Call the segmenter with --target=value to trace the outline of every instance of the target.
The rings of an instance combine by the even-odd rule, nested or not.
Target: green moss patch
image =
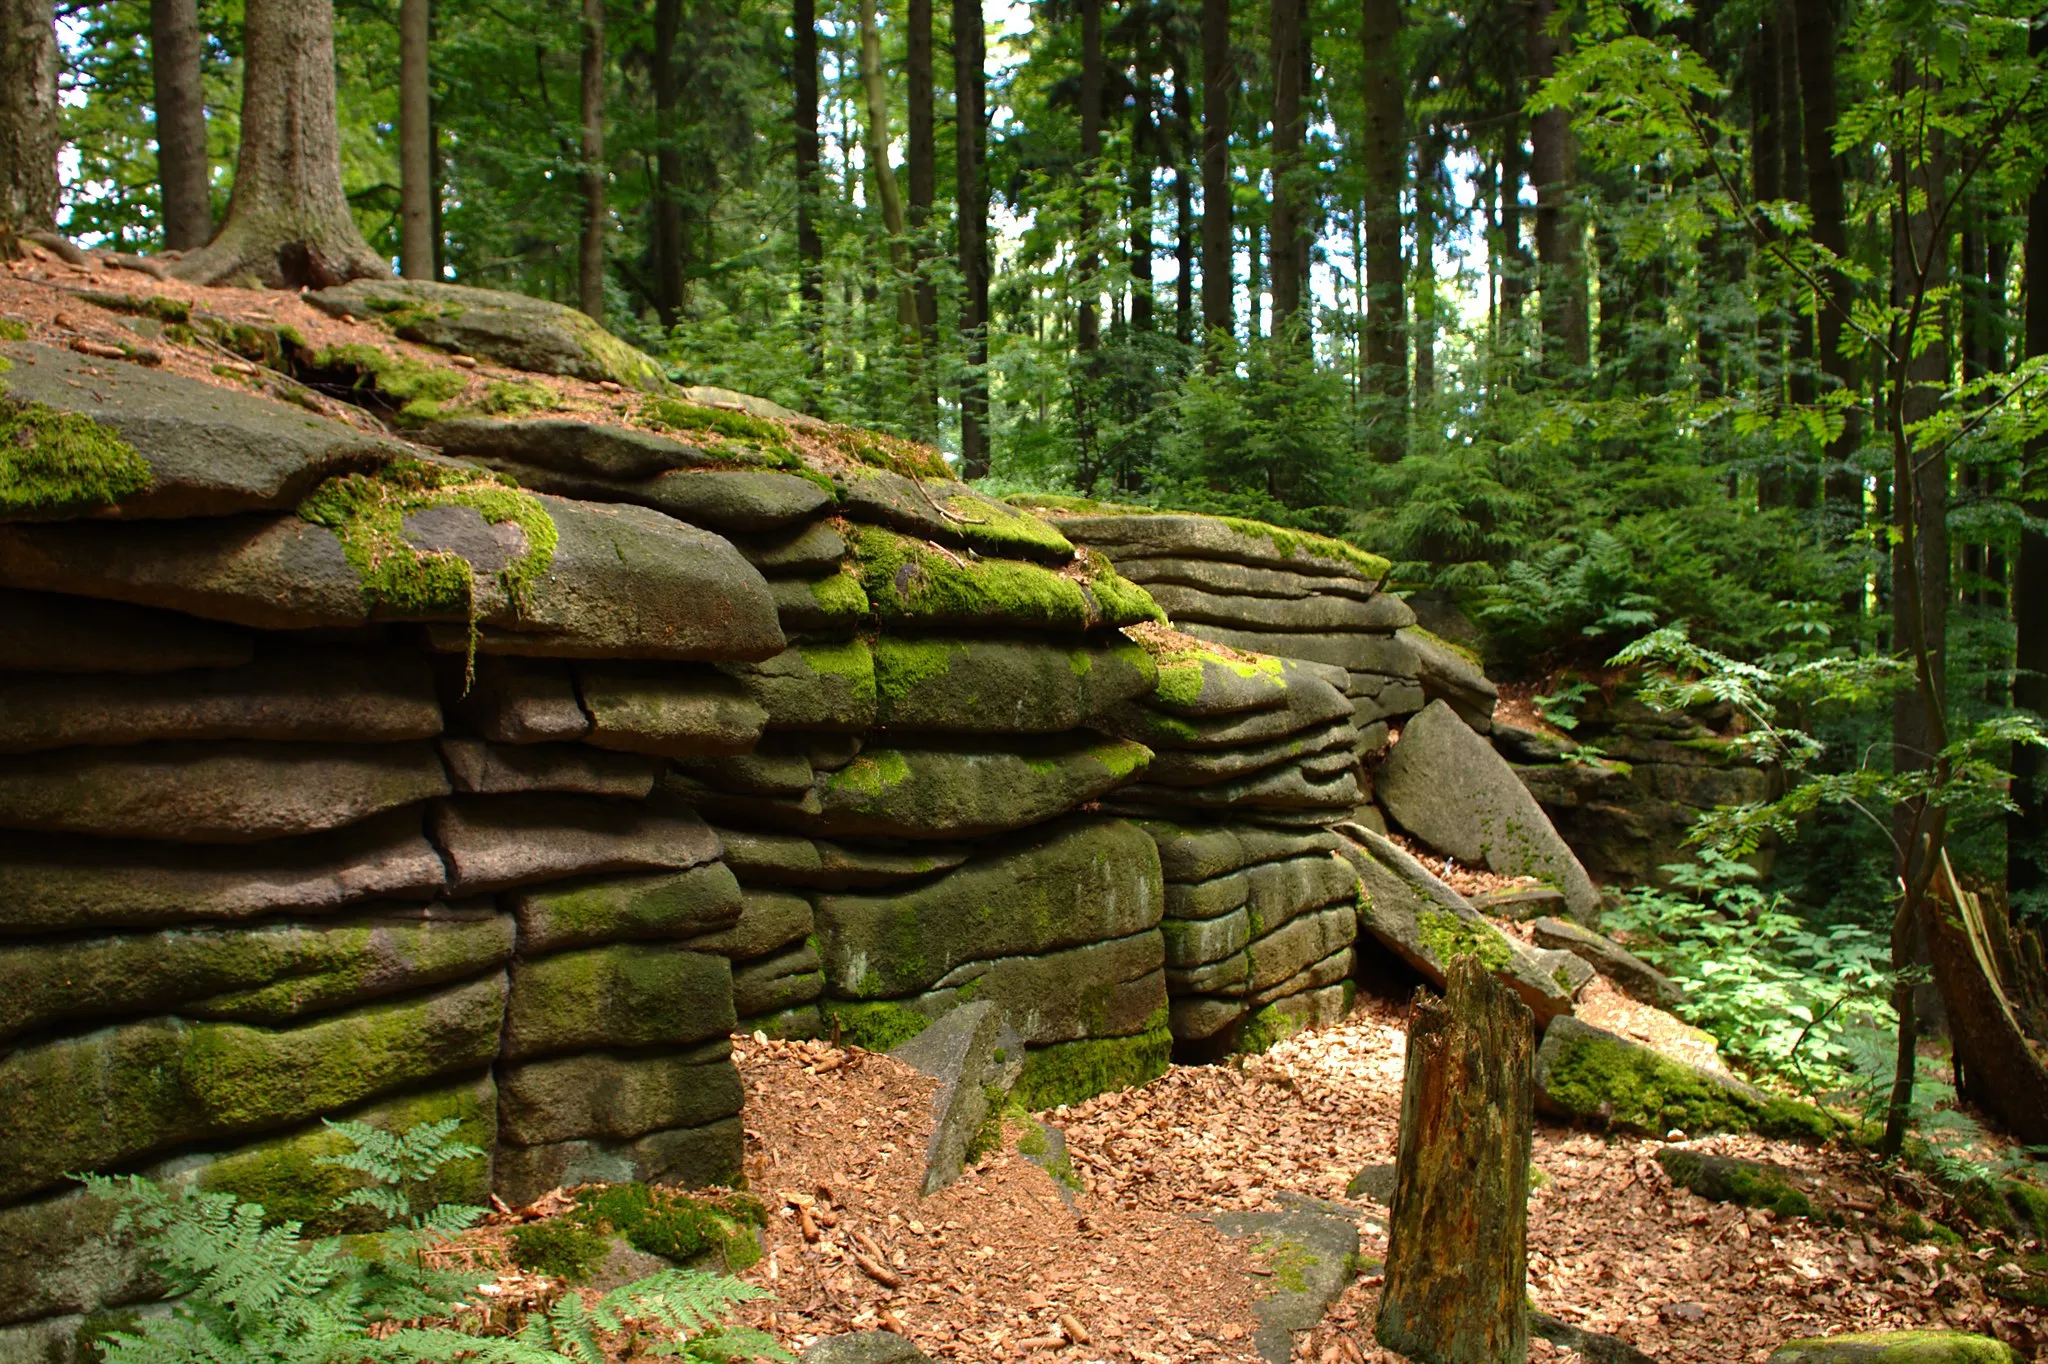
[[[924,1015],[904,1005],[886,1001],[864,1002],[827,1002],[820,1007],[828,1034],[836,1027],[840,1043],[873,1052],[887,1052],[919,1035],[932,1021]]]
[[[469,562],[454,552],[419,550],[406,541],[402,523],[407,514],[441,506],[472,507],[488,524],[516,523],[524,535],[525,551],[494,574],[514,605],[524,600],[531,585],[551,564],[558,540],[556,526],[538,499],[490,472],[403,460],[375,473],[343,475],[324,484],[298,507],[300,517],[333,530],[361,581],[365,601],[374,612],[407,619],[474,618],[474,572]]]
[[[522,1269],[577,1284],[586,1282],[609,1253],[609,1239],[572,1219],[558,1218],[515,1227],[511,1234],[510,1258]]]
[[[1466,920],[1448,911],[1433,909],[1421,911],[1416,917],[1422,945],[1440,965],[1447,968],[1454,960],[1475,955],[1488,971],[1505,971],[1513,965],[1514,953],[1504,938],[1487,925]]]
[[[1081,581],[1035,564],[1012,560],[968,558],[875,526],[851,525],[845,529],[863,585],[877,615],[886,623],[980,623],[1083,630],[1106,624],[1129,624],[1156,618],[1157,607],[1137,588],[1114,576],[1088,581],[1086,593]]]
[[[761,1254],[756,1229],[766,1225],[767,1213],[761,1202],[742,1194],[695,1196],[667,1187],[633,1183],[579,1191],[577,1210],[566,1215],[593,1232],[622,1236],[635,1248],[682,1264],[716,1254],[730,1273],[740,1273],[759,1261]]]
[[[1092,594],[1100,614],[1109,622],[1121,626],[1150,622],[1164,624],[1168,617],[1145,589],[1118,574],[1109,560],[1097,550],[1090,549],[1082,552],[1087,591]]]
[[[422,424],[443,416],[442,404],[466,391],[470,378],[460,370],[431,365],[365,344],[350,344],[324,348],[307,357],[303,366],[314,376],[327,376],[329,383],[343,382],[363,396],[374,394],[380,406],[396,410],[397,419],[404,424]]]
[[[26,341],[29,337],[28,327],[17,319],[0,317],[0,341]]]
[[[1296,1021],[1276,1005],[1268,1005],[1241,1021],[1232,1050],[1239,1054],[1249,1055],[1263,1053],[1292,1035],[1297,1029]]]
[[[1034,1049],[1028,1054],[1013,1094],[1026,1109],[1038,1110],[1078,1102],[1101,1093],[1137,1087],[1167,1072],[1173,1040],[1163,1015],[1155,1018],[1144,1032],[1131,1037],[1091,1038]]]
[[[62,412],[37,403],[0,398],[0,516],[43,515],[108,507],[148,488],[153,481],[152,469],[139,453],[110,429],[81,414]]]
[[[855,463],[915,478],[949,478],[952,474],[942,455],[933,447],[899,437],[853,427],[835,425],[812,429],[806,434],[832,452]],[[982,510],[977,503],[976,514]]]
[[[479,415],[512,418],[526,417],[560,407],[560,399],[553,390],[541,384],[522,381],[491,381],[481,397],[461,410]]]
[[[1315,557],[1341,562],[1374,580],[1383,579],[1391,569],[1390,561],[1341,540],[1312,533],[1292,530],[1248,519],[1222,517],[1218,519],[1237,533],[1267,540],[1282,558]]]
[[[1558,1050],[1545,1078],[1545,1088],[1552,1100],[1569,1113],[1602,1117],[1610,1126],[1659,1134],[1674,1128],[1693,1134],[1718,1130],[1749,1131],[1790,1138],[1824,1139],[1832,1135],[1837,1125],[1814,1106],[1776,1097],[1753,1098],[1701,1072],[1669,1060],[1645,1048],[1598,1036],[1574,1036]]]

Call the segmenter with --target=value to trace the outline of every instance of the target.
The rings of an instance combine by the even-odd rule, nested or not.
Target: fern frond
[[[758,1360],[793,1361],[795,1357],[782,1348],[770,1334],[751,1327],[727,1326],[702,1335],[684,1344],[663,1344],[652,1347],[650,1353],[660,1356],[681,1356],[694,1361],[704,1361],[708,1364],[743,1364]]]

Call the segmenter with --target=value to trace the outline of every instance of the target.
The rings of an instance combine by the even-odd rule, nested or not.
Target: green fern
[[[765,1333],[723,1324],[732,1304],[764,1295],[735,1278],[672,1269],[624,1286],[589,1304],[573,1292],[508,1335],[474,1335],[451,1326],[406,1326],[378,1340],[371,1330],[401,1322],[451,1320],[484,1280],[480,1275],[429,1267],[424,1250],[476,1223],[481,1209],[449,1205],[416,1211],[412,1196],[447,1162],[479,1153],[451,1139],[455,1122],[420,1125],[400,1135],[354,1123],[331,1123],[352,1148],[323,1162],[361,1172],[370,1184],[337,1201],[337,1206],[369,1207],[383,1213],[393,1226],[374,1238],[302,1240],[299,1222],[266,1223],[263,1207],[225,1194],[168,1189],[137,1177],[81,1176],[92,1193],[119,1206],[112,1230],[141,1240],[178,1300],[169,1317],[147,1319],[134,1334],[116,1333],[98,1344],[106,1364],[449,1364],[604,1364],[603,1337],[626,1332],[645,1351],[703,1361],[790,1359]]]

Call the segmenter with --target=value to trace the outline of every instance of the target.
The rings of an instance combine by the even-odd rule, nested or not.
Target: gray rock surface
[[[740,894],[740,916],[730,927],[714,933],[691,938],[688,944],[693,950],[712,952],[740,961],[766,956],[789,944],[810,937],[815,924],[811,900],[795,894],[749,888]]]
[[[655,804],[627,806],[596,798],[540,794],[461,798],[436,804],[430,816],[431,835],[447,861],[454,894],[485,893],[538,882],[615,872],[683,869],[713,860],[720,853],[717,838],[693,811]]]
[[[842,503],[850,517],[891,528],[927,540],[974,549],[985,555],[1027,559],[1059,567],[1074,560],[1074,545],[1054,526],[1028,512],[991,498],[954,479],[917,478],[873,467],[859,467],[838,478]]]
[[[580,744],[492,744],[480,739],[444,738],[438,744],[456,792],[472,794],[505,794],[542,791],[577,793],[631,800],[643,800],[652,792],[661,763],[656,758],[630,753],[611,752]]]
[[[510,419],[473,417],[434,421],[419,431],[420,440],[451,455],[487,463],[508,462],[558,474],[619,481],[642,481],[673,470],[711,465],[722,462],[703,448],[660,433],[560,417]]]
[[[503,1140],[525,1147],[579,1139],[632,1140],[658,1130],[701,1126],[741,1111],[743,1087],[730,1057],[731,1042],[721,1039],[675,1054],[591,1053],[500,1067],[498,1079],[500,1133]]]
[[[1493,709],[1498,696],[1498,688],[1471,659],[1424,629],[1412,627],[1400,630],[1400,637],[1414,647],[1419,662],[1420,684],[1425,697],[1430,701],[1443,700],[1477,733],[1490,733],[1493,726]]]
[[[1159,749],[1145,771],[1148,784],[1195,787],[1240,780],[1283,764],[1341,749],[1349,753],[1358,735],[1347,719],[1285,737],[1226,749],[1185,750]]]
[[[517,961],[513,966],[502,1053],[510,1061],[605,1048],[684,1045],[729,1033],[737,1019],[732,999],[730,963],[723,957],[672,945],[612,944]]]
[[[1081,727],[1104,711],[1150,693],[1157,681],[1157,668],[1148,652],[1114,635],[1106,646],[951,636],[920,639],[881,638],[873,644],[879,723],[913,729],[989,733],[1059,733]]]
[[[832,890],[865,889],[891,885],[953,869],[967,861],[972,850],[965,844],[922,843],[909,852],[809,839],[803,835],[727,829],[719,831],[726,848],[725,860],[747,885],[790,885]]]
[[[1004,1021],[1000,1010],[987,1000],[973,1000],[954,1009],[888,1054],[942,1084],[932,1103],[932,1130],[927,1142],[926,1169],[920,1192],[927,1196],[954,1182],[963,1170],[966,1154],[988,1113],[988,1087],[1002,1068],[994,1055],[1002,1037]]]
[[[1539,1311],[1530,1311],[1528,1324],[1530,1333],[1566,1350],[1576,1352],[1592,1364],[1656,1364],[1656,1360],[1616,1336],[1586,1330]]]
[[[713,668],[683,669],[589,662],[576,667],[583,704],[593,723],[585,741],[601,748],[673,758],[748,753],[756,746],[767,717],[764,709],[749,697],[741,684]]]
[[[1287,570],[1264,568],[1226,560],[1163,557],[1118,557],[1118,573],[1149,588],[1154,584],[1178,584],[1212,593],[1286,599],[1296,599],[1332,594],[1364,601],[1376,595],[1369,583],[1345,576],[1304,574]]]
[[[758,664],[723,664],[721,670],[736,678],[766,714],[769,725],[784,729],[836,731],[864,731],[875,723],[877,703],[874,659],[869,643],[860,639],[841,642],[803,641]]]
[[[213,744],[159,743],[117,748],[71,748],[0,758],[0,827],[201,843],[243,843],[336,828],[449,791],[447,777],[432,745],[425,742],[360,745],[225,742]]]
[[[475,676],[467,696],[460,700],[460,708],[482,738],[498,743],[521,744],[581,739],[589,730],[592,722],[579,701],[574,677],[566,661],[484,656],[475,660]]]
[[[1243,629],[1190,621],[1185,631],[1199,638],[1248,652],[1327,665],[1359,673],[1371,673],[1400,678],[1418,678],[1421,664],[1413,646],[1399,635],[1356,632],[1291,633]]]
[[[240,512],[291,508],[329,476],[378,468],[415,453],[400,442],[243,391],[133,364],[97,364],[83,356],[38,345],[13,345],[3,348],[13,365],[0,380],[0,391],[13,399],[85,416],[128,443],[152,475],[147,487],[120,500],[117,513],[124,517],[216,517]],[[62,519],[105,511],[105,504],[73,503],[18,512],[6,519]]]
[[[743,894],[731,870],[723,862],[713,862],[683,870],[606,876],[537,887],[508,897],[518,923],[521,951],[540,953],[603,942],[687,940],[692,950],[719,951],[713,935],[730,932],[743,914]]]
[[[1291,1364],[1296,1334],[1313,1329],[1353,1278],[1360,1244],[1356,1223],[1350,1217],[1303,1209],[1284,1211],[1220,1212],[1205,1216],[1224,1236],[1249,1239],[1248,1251],[1262,1260],[1269,1273],[1254,1277],[1261,1294],[1253,1308],[1261,1324],[1252,1342],[1266,1364]]]
[[[1163,873],[1168,881],[1188,883],[1206,881],[1258,863],[1315,853],[1328,853],[1338,850],[1339,837],[1326,831],[1294,832],[1253,825],[1187,825],[1150,819],[1139,823],[1159,844]]]
[[[1074,542],[1102,549],[1118,560],[1126,557],[1208,559],[1282,569],[1306,575],[1342,577],[1369,584],[1385,571],[1382,563],[1343,544],[1312,535],[1256,528],[1256,524],[1200,515],[1167,513],[1163,514],[1054,516],[1051,520]]]
[[[233,668],[253,660],[256,638],[245,630],[183,615],[124,604],[48,593],[0,589],[0,617],[8,626],[0,635],[0,670],[51,673],[159,673],[191,668]]]
[[[1141,1032],[1167,1000],[1160,933],[1154,930],[1035,955],[1019,955],[967,962],[947,972],[932,990],[905,1002],[917,1011],[935,1015],[970,997],[995,1003],[1026,1043],[1042,1046],[1094,1037],[1130,1036]]]
[[[1637,1000],[1671,1011],[1683,1000],[1683,992],[1669,977],[1610,939],[1576,923],[1549,917],[1537,918],[1532,929],[1538,946],[1573,953]]]
[[[1174,583],[1154,582],[1147,590],[1175,623],[1198,622],[1255,631],[1302,632],[1363,632],[1388,633],[1413,623],[1413,614],[1398,597],[1379,593],[1364,599],[1339,595],[1317,595],[1300,598],[1278,598],[1219,593]]]
[[[848,547],[840,532],[827,521],[812,521],[795,530],[746,536],[734,541],[744,556],[768,577],[792,575],[809,576],[835,568],[847,557]]]
[[[877,1330],[831,1336],[816,1341],[799,1356],[801,1364],[930,1364],[929,1358],[907,1339],[892,1332]]]
[[[814,1002],[823,996],[824,982],[818,950],[809,943],[801,943],[780,953],[735,965],[732,985],[734,1010],[740,1015],[755,1016],[774,1013]]]
[[[730,1117],[699,1126],[666,1129],[627,1141],[581,1139],[531,1146],[503,1145],[496,1153],[494,1183],[498,1195],[516,1206],[529,1203],[552,1189],[590,1183],[650,1182],[695,1187],[732,1182],[741,1174],[743,1145],[741,1118]]]
[[[1407,725],[1375,782],[1375,798],[1388,815],[1428,845],[1469,865],[1483,866],[1507,876],[1530,875],[1563,891],[1574,919],[1588,923],[1598,921],[1600,892],[1510,766],[1443,702],[1434,702]]]
[[[1097,727],[1160,749],[1215,750],[1268,741],[1310,730],[1336,720],[1351,720],[1355,707],[1342,690],[1300,669],[1281,673],[1286,690],[1279,705],[1260,710],[1197,718],[1161,710],[1157,695],[1111,708],[1095,721]]]

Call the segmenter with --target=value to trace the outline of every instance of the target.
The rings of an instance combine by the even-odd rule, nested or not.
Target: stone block
[[[692,938],[688,944],[692,950],[716,953],[740,962],[766,956],[789,944],[812,936],[815,917],[810,899],[785,892],[751,889],[740,894],[740,911],[737,921],[721,931]],[[806,969],[819,970],[817,963]]]
[[[531,1146],[503,1146],[495,1164],[496,1194],[514,1206],[523,1206],[552,1189],[591,1183],[651,1182],[697,1187],[736,1182],[741,1175],[743,1138],[740,1118],[733,1117],[694,1127],[666,1129],[628,1141],[574,1140]]]
[[[1313,964],[1349,949],[1357,938],[1357,911],[1352,905],[1339,905],[1319,911],[1300,915],[1282,927],[1255,938],[1248,949],[1252,961],[1251,990],[1263,993]],[[1330,984],[1331,980],[1317,980],[1312,985]]]
[[[814,946],[804,943],[781,953],[736,965],[733,974],[733,999],[736,1012],[746,1017],[768,1014],[814,1002],[824,994],[824,984],[819,953]]]
[[[1074,561],[1075,547],[1058,529],[1033,514],[987,496],[956,479],[916,478],[875,467],[857,466],[836,479],[846,515],[860,521],[886,526],[921,539],[975,550],[982,555],[1026,559],[1058,566]]]
[[[834,890],[874,888],[918,879],[958,867],[968,860],[972,850],[965,844],[920,843],[913,851],[897,851],[808,839],[802,835],[744,830],[723,829],[718,832],[725,847],[725,859],[745,885],[788,885]]]
[[[593,722],[585,741],[601,748],[673,758],[738,754],[751,751],[759,739],[768,714],[736,681],[712,669],[663,669],[604,663],[585,663],[577,669],[583,703]]]
[[[191,668],[232,668],[251,662],[255,655],[255,636],[246,630],[198,618],[119,603],[48,593],[0,589],[0,619],[8,623],[0,635],[0,670],[67,673],[159,673]]]
[[[1241,908],[1215,918],[1194,920],[1174,918],[1163,919],[1161,925],[1167,966],[1177,968],[1189,968],[1220,960],[1243,949],[1251,939],[1249,912]]]
[[[480,739],[442,738],[439,747],[456,793],[490,795],[553,791],[642,801],[651,793],[662,765],[658,758],[640,754],[607,751],[584,744],[493,744]]]
[[[1115,556],[1119,573],[1151,590],[1153,584],[1176,584],[1214,594],[1295,600],[1329,594],[1364,601],[1377,595],[1371,583],[1347,576],[1305,574],[1283,569],[1264,568],[1227,560],[1163,557],[1130,557],[1120,553]]]
[[[1348,756],[1358,737],[1348,718],[1322,727],[1273,740],[1226,749],[1158,751],[1145,771],[1146,782],[1159,785],[1191,787],[1208,786],[1247,778],[1277,766],[1342,749]]]
[[[567,663],[554,660],[481,657],[475,660],[475,679],[462,707],[482,738],[498,743],[521,744],[580,739],[591,729],[591,721],[578,698],[575,680]]]
[[[636,806],[598,798],[545,794],[492,797],[467,797],[436,803],[430,814],[430,830],[450,869],[454,894],[484,893],[540,882],[607,873],[686,869],[715,859],[720,854],[717,838],[693,811],[659,802]]]
[[[513,894],[508,900],[517,922],[521,952],[537,954],[593,944],[631,940],[672,941],[691,938],[693,950],[715,951],[696,935],[731,931],[742,913],[742,892],[730,869],[719,861],[682,870],[616,875],[538,887]]]
[[[1247,630],[1288,633],[1367,632],[1392,634],[1398,628],[1413,624],[1414,615],[1400,598],[1380,593],[1362,599],[1350,595],[1318,594],[1295,598],[1222,593],[1177,583],[1155,582],[1146,589],[1176,624],[1194,622]]]
[[[1158,671],[1148,652],[1113,635],[1110,645],[1067,645],[1019,640],[946,637],[907,639],[884,636],[874,644],[879,723],[909,729],[988,733],[1060,733],[1084,726],[1097,714],[1152,691]]]
[[[1101,548],[1119,560],[1127,557],[1204,559],[1285,570],[1303,575],[1341,577],[1371,585],[1387,576],[1389,562],[1338,540],[1249,521],[1187,513],[1126,515],[1057,515],[1051,519],[1075,542]]]
[[[598,1052],[504,1066],[499,1077],[499,1122],[504,1142],[529,1147],[576,1140],[628,1141],[665,1129],[700,1127],[740,1112],[743,1099],[742,1083],[730,1056],[731,1042],[722,1038],[687,1051],[664,1054]]]
[[[1291,633],[1242,629],[1191,621],[1185,627],[1188,634],[1242,651],[1333,666],[1342,669],[1410,679],[1419,678],[1420,661],[1412,645],[1394,634],[1352,632]]]
[[[1034,956],[1013,956],[967,963],[948,972],[935,989],[908,1000],[910,1008],[934,1016],[970,999],[994,1002],[1026,1043],[1039,1046],[1095,1037],[1129,1036],[1141,1032],[1166,1002],[1161,937],[1156,930]]]
[[[766,713],[766,724],[777,729],[843,731],[865,731],[875,724],[877,697],[873,654],[866,640],[857,639],[841,642],[803,641],[760,663],[721,665]]]
[[[735,1021],[731,966],[725,958],[670,945],[616,944],[521,960],[513,965],[502,1049],[506,1060],[520,1060],[611,1047],[683,1045],[730,1033]]]
[[[770,578],[788,575],[808,576],[834,568],[846,558],[848,548],[844,539],[828,521],[815,520],[797,529],[735,538],[734,542],[744,557]]]

